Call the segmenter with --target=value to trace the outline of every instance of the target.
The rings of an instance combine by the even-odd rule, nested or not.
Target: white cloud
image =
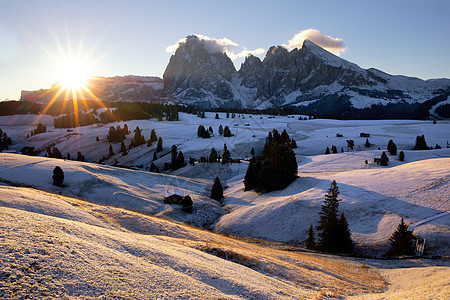
[[[171,53],[175,52],[181,44],[186,43],[187,40],[190,39],[190,43],[199,43],[210,53],[226,53],[231,60],[235,60],[246,56],[251,53],[252,54],[257,55],[265,53],[265,49],[261,48],[258,48],[254,50],[250,50],[227,38],[216,39],[200,34],[196,34],[193,36],[189,36],[183,39],[179,40],[176,44],[170,45],[166,48],[166,52]]]
[[[339,38],[334,38],[323,34],[319,31],[315,29],[306,29],[308,30],[303,30],[294,35],[292,39],[288,41],[288,44],[282,45],[290,50],[296,48],[301,48],[303,44],[304,40],[308,39],[309,40],[325,49],[330,52],[338,56],[343,53],[347,49],[344,44],[343,39]]]

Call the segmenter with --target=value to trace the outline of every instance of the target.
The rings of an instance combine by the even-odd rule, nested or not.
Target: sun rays
[[[80,126],[79,117],[79,109],[82,107],[90,113],[89,109],[88,101],[93,101],[103,108],[107,108],[95,94],[92,89],[95,79],[92,74],[94,65],[106,54],[101,55],[97,57],[93,57],[96,48],[95,44],[91,49],[86,49],[83,37],[75,47],[69,37],[67,37],[65,45],[53,33],[54,45],[51,49],[47,46],[39,45],[46,55],[46,62],[49,68],[49,74],[56,83],[46,93],[50,99],[43,110],[42,115],[46,113],[55,105],[60,106],[60,113],[64,112],[68,103],[72,102],[75,122],[75,127]]]

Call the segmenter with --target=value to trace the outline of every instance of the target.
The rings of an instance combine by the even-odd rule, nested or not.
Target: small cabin
[[[170,188],[165,191],[164,198],[164,203],[171,204],[181,204],[184,197],[184,192],[178,189],[174,188]]]
[[[370,137],[370,134],[368,133],[360,133],[360,137]]]

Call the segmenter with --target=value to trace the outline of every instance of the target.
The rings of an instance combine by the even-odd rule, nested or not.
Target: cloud
[[[333,38],[329,36],[323,34],[319,31],[315,29],[306,29],[308,30],[303,30],[294,35],[292,39],[288,41],[288,44],[282,45],[290,50],[296,48],[301,48],[303,44],[304,40],[308,39],[318,45],[330,52],[334,54],[339,56],[347,49],[344,44],[343,40],[340,38]]]
[[[175,52],[181,44],[185,43],[189,40],[189,44],[193,44],[197,43],[207,50],[210,53],[226,53],[228,57],[232,60],[247,56],[250,53],[257,55],[265,53],[265,49],[261,48],[258,48],[254,50],[249,50],[245,47],[241,46],[237,43],[227,38],[223,38],[217,39],[213,38],[200,34],[196,34],[179,40],[176,44],[173,44],[166,47],[166,52],[171,53]]]

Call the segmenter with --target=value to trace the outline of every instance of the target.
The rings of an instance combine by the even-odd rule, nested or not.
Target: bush
[[[52,180],[53,178],[53,184],[58,186],[62,186],[64,179],[64,173],[62,169],[58,166],[56,166],[53,171]]]

